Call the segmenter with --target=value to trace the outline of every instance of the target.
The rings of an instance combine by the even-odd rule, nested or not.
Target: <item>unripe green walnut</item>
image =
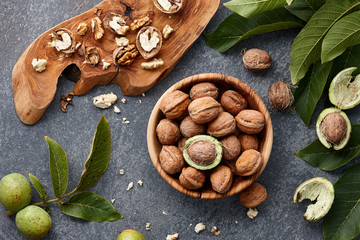
[[[30,205],[18,212],[16,216],[15,221],[17,227],[20,232],[25,236],[32,239],[39,239],[45,237],[50,231],[52,227],[52,221],[50,215],[46,211],[39,207],[32,205]]]
[[[14,173],[4,176],[0,182],[0,201],[3,206],[8,210],[12,212],[17,212],[25,207],[29,205],[32,195],[32,191],[31,186],[29,182],[26,177],[21,174],[17,173]]]
[[[142,234],[135,230],[131,229],[127,229],[123,231],[118,235],[117,240],[146,240],[146,239]]]

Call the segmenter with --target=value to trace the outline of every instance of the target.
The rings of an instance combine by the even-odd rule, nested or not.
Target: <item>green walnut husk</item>
[[[352,76],[352,73],[357,70],[357,67],[351,67],[343,70],[336,75],[332,81],[330,85],[329,92],[329,98],[332,104],[334,104],[337,108],[345,110],[349,109],[354,107],[360,103],[360,74],[356,76]]]
[[[317,120],[316,127],[316,132],[319,139],[322,144],[327,148],[332,148],[335,150],[339,150],[345,147],[348,142],[350,138],[351,132],[351,124],[349,119],[345,113],[346,112],[344,112],[337,108],[327,108],[321,112]],[[329,141],[328,140],[323,133],[321,129],[321,124],[322,122],[329,113],[338,113],[343,117],[345,121],[347,126],[345,135],[341,141],[337,143],[333,143]]]
[[[184,158],[187,163],[191,166],[199,170],[208,170],[214,168],[220,163],[222,159],[223,149],[220,142],[215,138],[211,136],[207,135],[196,135],[196,136],[189,138],[185,143],[183,153]],[[188,153],[188,149],[191,144],[198,142],[199,141],[209,141],[214,144],[216,152],[216,155],[212,162],[205,164],[200,164],[193,161],[190,157]]]
[[[316,201],[315,203],[308,205],[307,209],[304,215],[305,220],[314,222],[320,219],[326,215],[330,209],[333,203],[335,195],[333,184],[328,180],[322,177],[317,177],[308,180],[299,185],[294,194],[293,198],[293,202],[296,203],[300,202],[305,199],[308,199],[312,201]]]
[[[30,204],[32,195],[32,191],[30,183],[24,175],[17,173],[13,173],[3,177],[0,182],[0,203],[8,210],[9,216],[17,212]]]
[[[15,222],[18,229],[23,235],[29,238],[34,239],[39,239],[45,237],[50,231],[52,227],[52,221],[50,215],[44,210],[38,206],[30,205],[20,211],[16,215]]]
[[[118,235],[117,240],[146,240],[146,238],[139,232],[135,230],[131,229],[127,229],[123,231]]]

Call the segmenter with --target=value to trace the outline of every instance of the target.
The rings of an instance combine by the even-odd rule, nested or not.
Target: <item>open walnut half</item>
[[[138,52],[135,47],[136,46],[132,44],[130,45],[124,46],[117,48],[113,51],[113,61],[116,66],[118,66],[122,65],[122,66],[126,65],[130,65],[135,59],[138,54]]]
[[[103,20],[104,26],[105,28],[118,35],[124,36],[130,28],[127,24],[126,26],[126,19],[122,16],[118,14],[111,12],[105,16]]]
[[[74,52],[75,52],[75,45],[76,43],[75,38],[73,34],[70,30],[64,28],[60,28],[56,30],[55,29],[51,35],[50,33],[51,39],[51,43],[50,43],[52,47],[56,48],[57,51],[62,52],[65,54],[70,54]]]
[[[162,34],[157,28],[150,26],[146,26],[148,27],[143,27],[138,33],[136,40],[136,44],[137,48],[144,59],[148,59],[152,58],[157,55],[161,48],[162,44]]]
[[[177,12],[181,9],[183,0],[153,0],[154,4],[158,9],[164,13],[171,14],[173,14]]]

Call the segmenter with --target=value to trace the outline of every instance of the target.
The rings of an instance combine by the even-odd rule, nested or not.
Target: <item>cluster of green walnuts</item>
[[[25,236],[32,239],[38,239],[43,237],[47,235],[50,231],[52,227],[52,221],[50,215],[43,209],[37,206],[33,205],[29,205],[31,201],[32,195],[32,189],[30,183],[24,175],[17,173],[12,173],[2,178],[0,182],[0,203],[4,206],[6,210],[6,214],[9,216],[16,214],[15,221],[17,227],[20,232]]]

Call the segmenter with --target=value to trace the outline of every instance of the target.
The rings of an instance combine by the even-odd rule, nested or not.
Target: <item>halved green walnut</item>
[[[352,76],[352,73],[357,70],[357,67],[351,67],[346,69],[345,69],[340,72],[335,76],[330,85],[329,92],[329,98],[332,104],[339,108],[344,110],[349,109],[354,107],[360,103],[360,74],[356,76]]]
[[[221,145],[219,141],[213,137],[206,135],[196,135],[196,136],[189,138],[185,143],[183,154],[185,161],[191,166],[199,170],[208,170],[213,168],[217,166],[221,162],[223,150]]]
[[[317,201],[313,204],[310,204],[307,208],[307,210],[303,218],[308,221],[316,221],[320,219],[326,215],[330,209],[333,203],[335,194],[334,188],[331,182],[324,178],[320,177],[316,177],[308,180],[302,183],[296,190],[293,197],[293,202],[296,203],[300,202],[305,199],[308,199],[312,201]]]
[[[323,110],[319,116],[316,125],[316,131],[319,139],[322,144],[327,148],[331,148],[331,147],[335,150],[339,150],[345,147],[349,140],[351,132],[351,125],[350,121],[345,113],[339,109],[335,108],[328,108]]]

